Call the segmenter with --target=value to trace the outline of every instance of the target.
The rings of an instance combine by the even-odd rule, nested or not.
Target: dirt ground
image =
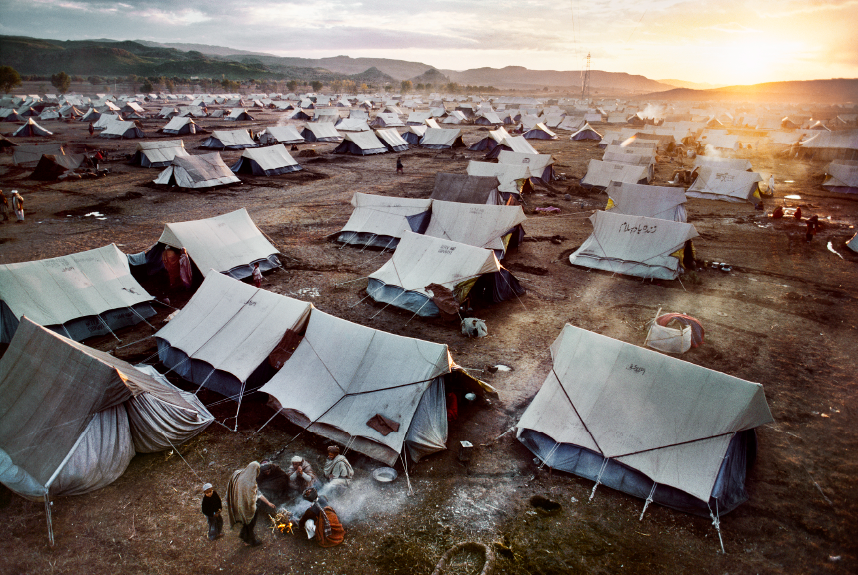
[[[211,481],[224,497],[230,473],[251,461],[302,454],[320,469],[325,442],[305,433],[283,448],[300,430],[279,417],[257,432],[273,413],[256,393],[242,405],[237,433],[216,424],[175,452],[137,455],[123,476],[106,489],[53,501],[54,548],[48,545],[44,506],[0,490],[0,574],[41,573],[429,574],[447,548],[466,540],[488,543],[496,553],[496,573],[529,574],[687,573],[692,574],[856,573],[858,546],[853,532],[858,524],[856,374],[858,255],[844,245],[858,225],[858,198],[828,193],[818,186],[824,165],[742,150],[765,179],[773,172],[780,185],[762,212],[750,205],[691,199],[686,209],[700,236],[695,242],[698,259],[730,263],[731,273],[705,268],[672,282],[653,282],[571,267],[567,257],[592,231],[587,217],[605,206],[607,196],[578,187],[589,160],[603,154],[594,142],[571,142],[563,132],[557,141],[531,141],[540,152],[553,154],[565,179],[526,198],[526,242],[503,261],[528,290],[524,298],[476,311],[488,324],[489,336],[479,340],[464,339],[457,325],[422,319],[365,298],[366,276],[384,263],[391,253],[340,247],[325,238],[347,222],[353,192],[428,198],[437,172],[464,173],[468,159],[481,159],[481,152],[416,150],[400,153],[406,174],[395,175],[395,153],[367,157],[333,156],[333,144],[314,145],[320,158],[300,158],[304,171],[271,178],[242,176],[242,184],[204,192],[159,188],[151,183],[160,170],[129,166],[116,155],[132,153],[136,142],[89,138],[85,123],[43,122],[73,152],[99,147],[114,153],[105,178],[45,184],[26,179],[32,168],[14,167],[8,154],[0,157],[0,189],[18,189],[26,200],[27,222],[0,224],[0,264],[60,256],[113,243],[130,254],[155,244],[165,223],[210,217],[243,207],[283,254],[284,269],[266,275],[264,288],[306,299],[325,312],[374,328],[449,345],[455,361],[497,388],[500,396],[489,405],[466,407],[450,433],[448,449],[404,470],[393,484],[377,484],[369,475],[379,464],[351,453],[358,479],[349,499],[337,505],[347,530],[342,546],[324,550],[297,536],[272,533],[264,522],[256,528],[265,545],[249,549],[228,528],[223,538],[209,543],[199,505],[201,483]],[[707,331],[704,345],[681,356],[683,360],[763,384],[775,422],[758,429],[759,456],[746,484],[751,500],[721,519],[724,554],[711,520],[652,505],[640,521],[643,501],[601,486],[588,503],[592,482],[563,473],[536,469],[532,455],[509,433],[549,372],[549,346],[566,323],[643,346],[646,323],[661,309],[697,316]],[[120,331],[121,344],[109,335],[85,342],[130,361],[154,360],[153,329],[143,324]],[[802,206],[805,215],[819,214],[824,228],[807,244],[802,223],[769,218],[775,205]],[[207,130],[276,125],[281,114],[256,111],[256,122],[235,124],[219,120],[198,120]],[[170,292],[160,279],[143,284],[157,298],[180,308],[190,295]],[[236,406],[205,390],[200,395],[220,421],[233,414]],[[473,553],[458,557],[449,573],[477,573],[480,561]],[[464,468],[452,448],[465,438],[476,445],[472,464]],[[665,184],[676,164],[658,163],[654,184]],[[173,139],[155,134],[166,121],[144,120],[145,132],[157,139]],[[464,127],[467,144],[486,135],[475,127]],[[183,138],[194,155],[206,135]],[[560,214],[540,215],[533,208],[558,206]],[[156,328],[173,309],[159,304]],[[499,363],[513,369],[492,374],[482,368]],[[241,152],[224,152],[225,163],[232,164]]]

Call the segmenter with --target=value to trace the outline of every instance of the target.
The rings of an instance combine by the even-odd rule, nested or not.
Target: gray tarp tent
[[[262,175],[269,176],[283,174],[301,170],[302,168],[288,152],[283,144],[243,150],[240,159],[230,168],[233,173],[250,173],[257,176]]]
[[[491,250],[404,231],[392,258],[376,271],[370,274],[367,292],[376,301],[391,304],[424,317],[434,317],[440,314],[439,308],[432,300],[436,295],[427,288],[431,284],[437,284],[446,289],[451,290],[459,304],[468,298],[485,303],[494,303],[513,298],[526,292],[515,278],[502,267]]]
[[[478,204],[501,205],[505,203],[498,189],[499,182],[497,177],[489,176],[472,176],[465,174],[440,173],[436,177],[431,199],[470,204]]]
[[[272,396],[275,406],[293,423],[388,465],[394,464],[405,446],[414,462],[426,455],[445,449],[447,426],[444,375],[451,372],[452,360],[445,345],[394,335],[343,320],[314,309],[311,313],[305,336],[283,368],[259,390]]]
[[[391,151],[398,152],[407,150],[409,146],[408,142],[404,140],[397,130],[393,128],[386,129],[379,129],[375,131],[377,138]]]
[[[729,512],[748,498],[745,488],[746,473],[756,451],[755,428],[773,421],[762,386],[567,324],[550,348],[554,366],[516,427],[518,439],[551,468],[566,471],[661,505],[704,516]]]
[[[606,209],[614,213],[640,216],[684,222],[688,219],[685,207],[686,199],[683,188],[644,185],[612,181],[605,190],[610,200]]]
[[[342,141],[332,152],[337,154],[370,155],[383,153],[387,153],[388,149],[376,136],[371,130],[366,132],[345,132]]]
[[[328,122],[322,123],[306,124],[304,128],[300,133],[306,142],[340,142],[343,138],[332,123]]]
[[[833,192],[854,194],[858,192],[858,161],[854,160],[834,160],[828,164],[825,170],[826,175],[821,187]]]
[[[247,130],[242,129],[238,130],[224,131],[217,130],[213,131],[211,136],[201,144],[202,148],[221,150],[223,149],[234,150],[257,147],[259,145],[252,140]]]
[[[354,209],[349,219],[337,236],[337,241],[351,245],[365,245],[387,249],[395,249],[403,231],[408,230],[421,234],[428,223],[432,199],[400,198],[374,195],[356,192],[351,201]]]
[[[749,202],[756,205],[761,201],[758,184],[764,180],[759,173],[740,170],[725,169],[706,167],[701,167],[695,180],[686,192],[686,196],[698,198],[734,202]]]
[[[686,242],[698,236],[694,226],[687,223],[602,211],[598,211],[589,218],[594,228],[592,233],[577,250],[570,255],[570,263],[576,265],[644,278],[672,280],[677,278],[682,271],[680,254],[675,253],[684,248]]]
[[[161,130],[162,133],[172,135],[183,135],[187,134],[192,135],[197,133],[198,127],[191,117],[173,117]]]
[[[138,142],[135,153],[131,161],[132,164],[150,168],[163,168],[169,166],[175,157],[185,157],[190,156],[184,147],[183,139],[152,142]]]
[[[195,398],[111,355],[64,338],[24,318],[12,342],[0,362],[0,482],[23,497],[35,500],[90,492],[108,485],[123,473],[136,451],[155,451],[180,444],[204,430],[213,418]],[[46,503],[49,520],[50,531],[50,505]]]
[[[0,342],[10,342],[22,315],[52,330],[80,341],[92,336],[105,334],[123,327],[136,324],[156,314],[150,303],[154,300],[131,275],[127,257],[112,243],[105,247],[60,257],[35,261],[0,265]]]
[[[493,250],[500,260],[509,248],[518,246],[524,235],[521,224],[527,219],[521,206],[464,204],[464,203],[433,200],[430,220],[424,235],[453,241],[469,245]]]
[[[162,185],[172,185],[182,188],[197,189],[206,188],[235,183],[240,183],[240,181],[223,161],[218,151],[213,153],[190,156],[174,156],[172,161],[159,175],[153,182]]]
[[[652,165],[637,165],[618,162],[612,162],[590,159],[586,173],[580,182],[583,187],[605,189],[612,181],[625,182],[637,184],[645,184],[652,180]]]
[[[251,286],[221,274],[209,274],[186,306],[164,327],[156,334],[159,358],[162,363],[190,382],[236,400],[239,405],[247,387],[256,388],[271,377],[275,370],[268,359],[288,331],[298,333],[305,325],[312,305],[308,303]]]
[[[261,143],[266,145],[279,143],[282,144],[293,144],[304,143],[304,138],[298,132],[294,126],[273,126],[265,129],[260,135],[259,139]]]
[[[206,219],[166,224],[156,246],[147,252],[128,257],[133,265],[143,265],[154,260],[154,272],[162,268],[160,255],[166,245],[177,249],[186,248],[191,259],[204,277],[213,272],[223,273],[237,279],[251,277],[254,263],[259,263],[261,271],[268,271],[281,265],[276,255],[279,251],[269,242],[252,221],[245,207],[232,212]]]

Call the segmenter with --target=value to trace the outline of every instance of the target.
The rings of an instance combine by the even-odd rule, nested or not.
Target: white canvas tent
[[[495,130],[489,131],[487,136],[467,148],[471,151],[490,151],[499,145],[503,143],[505,139],[511,137],[511,136],[502,126]]]
[[[527,166],[522,164],[505,164],[470,160],[466,170],[467,175],[486,177],[496,177],[499,183],[498,190],[503,199],[503,203],[508,203],[510,196],[515,196],[518,200],[522,194],[528,192],[533,192],[533,187],[529,180],[531,175]]]
[[[683,222],[687,221],[687,213],[685,208],[686,198],[683,188],[644,185],[612,181],[606,189],[609,200],[606,210],[619,214],[632,215]]]
[[[19,495],[32,500],[45,500],[51,542],[50,498],[91,492],[112,483],[123,473],[136,451],[150,452],[181,444],[205,429],[213,419],[206,409],[189,394],[183,394],[164,380],[156,378],[115,357],[57,335],[25,318],[0,363],[0,482]]]
[[[204,148],[222,150],[222,149],[235,150],[256,147],[259,145],[251,139],[247,130],[243,129],[238,130],[224,131],[219,130],[213,131],[211,136],[204,142],[200,146]]]
[[[155,184],[177,186],[183,188],[199,189],[235,183],[240,183],[240,181],[223,161],[218,152],[191,156],[175,156],[172,161],[159,175],[154,181]]]
[[[523,235],[520,225],[527,219],[521,206],[464,204],[464,203],[434,200],[432,204],[431,216],[425,232],[426,236],[449,240],[473,246],[494,250],[497,257],[501,259],[508,248],[517,246]]]
[[[265,129],[260,135],[260,143],[267,145],[279,143],[282,144],[295,144],[304,143],[304,138],[298,132],[294,126],[274,126]]]
[[[333,123],[327,122],[323,123],[318,123],[306,124],[300,134],[306,142],[338,142],[342,140],[343,136],[339,134]]]
[[[525,153],[503,150],[497,155],[498,163],[505,164],[524,165],[528,167],[531,178],[547,183],[553,181],[554,177],[554,169],[553,171],[554,158],[548,154]]]
[[[712,168],[717,170],[724,169],[743,171],[752,171],[752,165],[749,159],[731,158],[724,158],[701,155],[697,155],[694,161],[693,168],[704,167]]]
[[[371,130],[365,119],[351,118],[346,118],[344,119],[340,119],[335,125],[338,131],[345,132],[370,132]]]
[[[276,407],[293,423],[311,432],[342,444],[387,465],[394,465],[405,446],[412,460],[417,461],[422,457],[444,449],[447,438],[447,424],[444,377],[451,372],[452,360],[445,345],[394,335],[343,320],[314,309],[311,313],[305,336],[285,366],[259,390],[270,395]]]
[[[363,245],[395,249],[403,231],[408,230],[422,234],[429,219],[429,211],[432,204],[432,199],[400,198],[373,195],[358,192],[353,195],[351,202],[355,208],[348,221],[337,236],[337,241],[351,245]]]
[[[388,153],[388,148],[371,132],[346,132],[343,136],[343,140],[333,151],[333,153],[341,154],[364,155],[370,155],[384,153]]]
[[[497,178],[492,176],[473,176],[462,174],[454,174],[439,172],[436,176],[433,190],[430,199],[471,204],[503,205],[505,201],[498,190],[499,182]]]
[[[407,150],[409,146],[408,142],[404,140],[397,130],[394,128],[390,128],[386,129],[379,129],[375,131],[377,138],[391,151],[398,152]]]
[[[258,148],[245,149],[237,162],[230,168],[233,173],[250,173],[258,176],[262,175],[270,176],[283,174],[301,170],[302,168],[286,149],[282,143],[276,145]]]
[[[0,265],[0,342],[10,342],[23,315],[52,330],[79,341],[95,335],[104,335],[125,326],[134,325],[156,314],[150,303],[154,300],[131,275],[127,257],[113,244],[104,247],[55,258],[26,262]]]
[[[183,139],[174,140],[151,142],[141,142],[137,144],[136,150],[131,162],[133,164],[149,168],[162,168],[170,165],[175,157],[185,157],[190,156],[184,147]]]
[[[490,159],[499,158],[500,153],[507,152],[524,154],[536,156],[539,155],[537,150],[522,136],[508,136],[501,143],[486,154],[486,158]]]
[[[733,202],[749,202],[755,205],[760,202],[759,183],[764,180],[759,173],[737,170],[703,167],[699,171],[696,179],[685,194],[690,197]]]
[[[205,278],[212,272],[222,273],[237,279],[241,279],[251,276],[253,269],[253,264],[259,262],[261,271],[267,271],[281,265],[275,254],[279,252],[265,237],[254,224],[244,207],[232,212],[206,219],[166,224],[157,243],[178,249],[186,248],[191,259]]]
[[[542,122],[538,122],[524,133],[522,137],[526,139],[534,139],[547,140],[558,139],[557,135],[553,132]]]
[[[826,189],[833,192],[844,193],[858,193],[858,161],[852,160],[834,160],[825,168],[826,175],[822,185]]]
[[[404,231],[394,255],[378,270],[370,275],[367,293],[377,301],[394,305],[424,317],[434,317],[440,314],[439,308],[432,300],[434,294],[427,288],[431,284],[437,284],[452,292],[460,304],[470,295],[492,302],[498,302],[525,293],[513,276],[504,270],[491,250],[426,236]],[[470,294],[485,275],[490,276],[488,287],[491,293]]]
[[[590,187],[604,189],[613,181],[632,183],[647,183],[651,181],[652,177],[652,165],[641,166],[617,162],[610,162],[591,159],[585,176],[581,179],[580,184],[585,187]]]
[[[187,134],[192,135],[197,133],[198,127],[191,117],[172,117],[168,123],[161,129],[162,133],[170,135],[183,135]]]
[[[575,265],[644,278],[671,280],[676,279],[682,271],[681,262],[681,253],[687,241],[698,235],[693,225],[680,222],[601,211],[598,211],[589,218],[594,228],[592,233],[577,250],[570,255],[570,262]]]
[[[273,375],[275,368],[269,358],[290,330],[295,335],[305,327],[312,305],[308,303],[249,285],[221,274],[209,274],[186,306],[164,327],[156,335],[159,359],[167,367],[188,381],[233,399],[240,405],[246,389],[258,387]]]
[[[745,480],[751,454],[756,450],[754,428],[773,421],[762,386],[567,324],[550,348],[554,364],[543,385],[517,424],[517,438],[549,467],[566,471],[643,499],[686,512],[704,516],[727,513],[746,500]]]
[[[464,147],[464,143],[462,139],[462,131],[458,129],[427,128],[419,143],[421,147],[432,149],[449,149],[455,147]]]

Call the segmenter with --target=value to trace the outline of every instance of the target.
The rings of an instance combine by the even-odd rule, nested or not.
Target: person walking
[[[24,201],[22,197],[17,190],[12,190],[12,205],[17,219],[17,223],[23,223],[25,218],[24,213]]]
[[[276,507],[272,504],[258,491],[257,478],[260,472],[260,462],[253,461],[246,468],[234,471],[228,485],[227,497],[228,516],[231,528],[238,524],[242,526],[239,536],[246,545],[257,546],[261,544],[254,534],[254,529],[257,521],[259,508],[258,502],[261,502],[276,513]]]
[[[263,277],[262,273],[259,267],[259,263],[257,261],[254,265],[252,276],[253,281],[256,288],[261,288]]]
[[[92,137],[94,134],[94,126],[92,122],[90,122],[88,127],[89,135]]]
[[[397,157],[396,166],[396,173],[399,174],[404,174],[404,171],[402,161],[400,157]]]

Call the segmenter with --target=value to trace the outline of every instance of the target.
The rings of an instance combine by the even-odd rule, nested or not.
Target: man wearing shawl
[[[354,470],[344,455],[341,455],[339,447],[335,445],[328,446],[327,460],[324,467],[324,475],[328,480],[331,487],[338,495],[342,495],[349,486],[354,475]]]
[[[188,254],[186,248],[182,248],[179,260],[179,268],[181,281],[186,289],[190,289],[192,285],[193,274],[192,271],[191,262]]]
[[[260,464],[254,460],[246,468],[235,471],[230,479],[227,490],[227,498],[228,516],[231,528],[240,523],[242,527],[239,536],[247,545],[254,546],[262,544],[254,535],[254,528],[257,520],[258,500],[276,512],[276,508],[258,491],[257,478],[260,472]]]
[[[343,542],[344,530],[335,511],[330,506],[325,498],[318,495],[316,489],[310,488],[303,493],[303,498],[311,502],[311,506],[305,511],[299,522],[299,527],[304,529],[309,539],[315,538],[321,547],[333,547]]]
[[[297,455],[291,458],[291,467],[287,470],[287,474],[290,488],[295,495],[302,493],[309,488],[318,486],[318,481],[310,463],[306,461],[300,456]]]

